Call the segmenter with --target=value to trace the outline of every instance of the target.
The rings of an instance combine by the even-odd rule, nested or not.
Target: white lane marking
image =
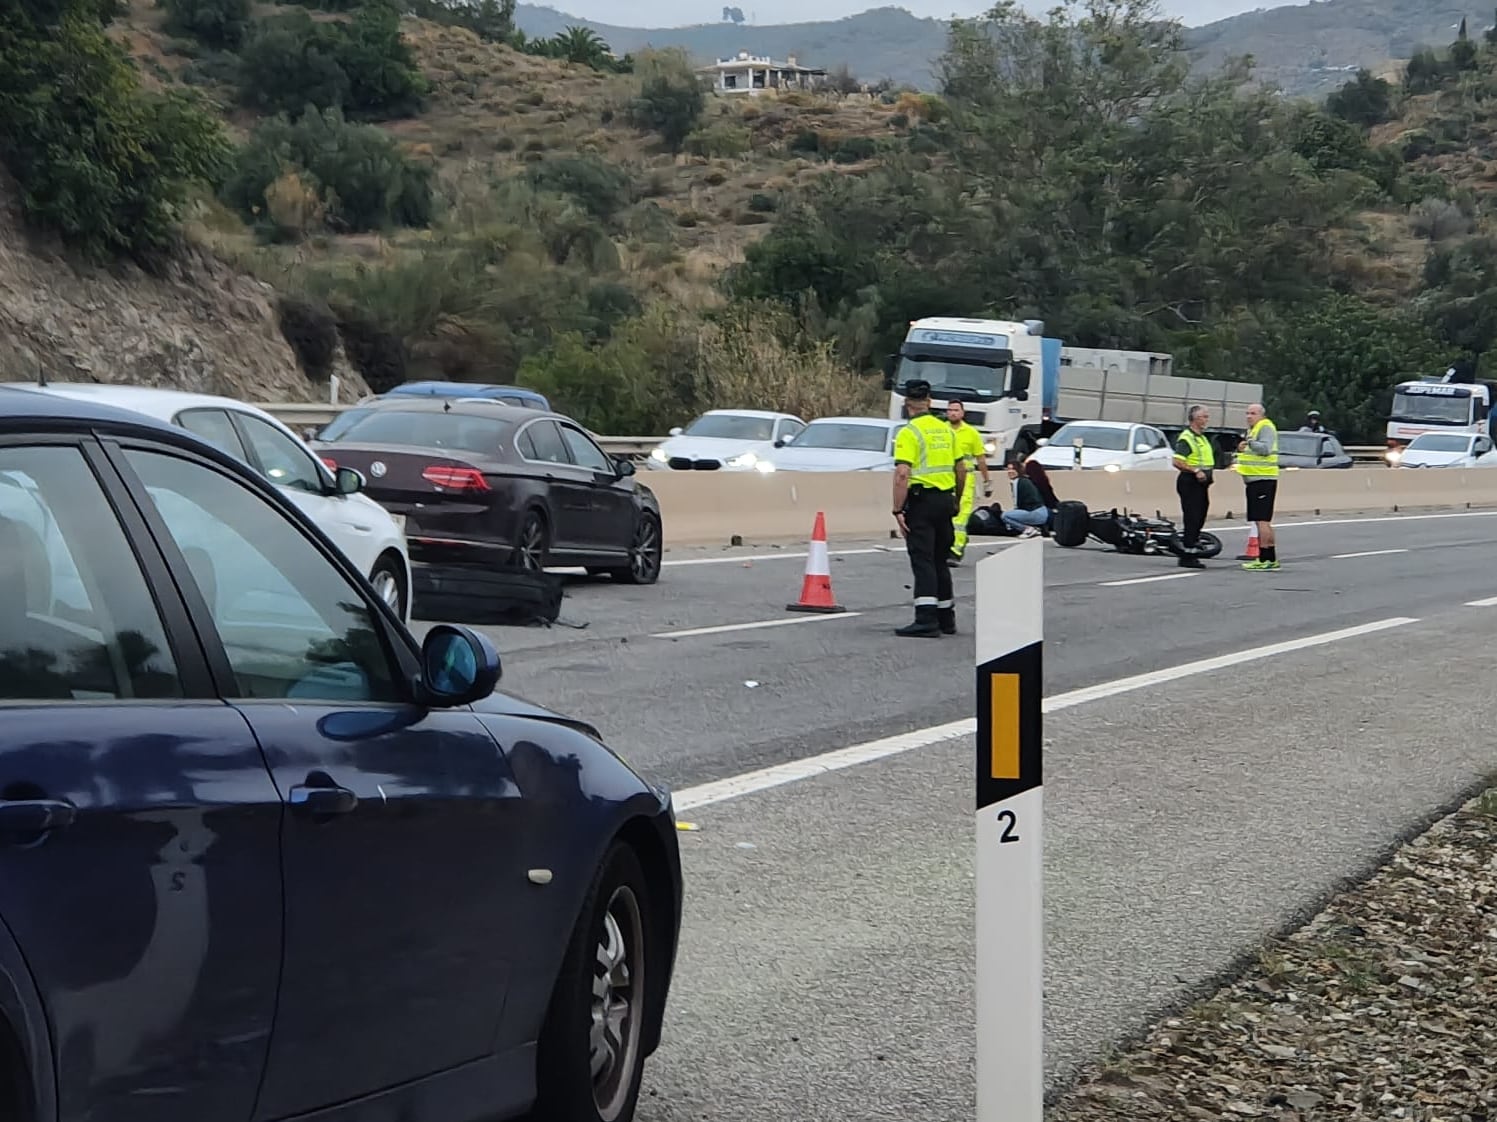
[[[1100,582],[1102,587],[1117,587],[1187,578],[1199,575],[1193,572],[1179,572],[1155,576]]]
[[[680,813],[923,748],[977,732],[974,717],[848,747],[680,790],[674,793],[675,810]],[[1414,617],[1393,617],[1371,623],[1234,652],[1061,693],[1043,701],[1044,713],[1055,712],[1141,689],[1282,654],[1328,644],[1419,622]]]
[[[1297,528],[1344,525],[1463,518],[1497,517],[1497,510],[1487,511],[1468,511],[1415,515],[1402,515],[1297,521],[1286,521],[1276,524],[1276,529]],[[685,558],[662,561],[663,566],[692,566],[735,563],[764,560],[803,559],[809,555],[805,551],[793,552],[777,551],[773,552],[699,558]],[[905,554],[905,548],[901,544],[882,547],[829,550],[829,556],[850,556],[886,553]],[[994,541],[970,541],[968,551],[977,548],[995,548],[1011,544],[1012,539],[1005,538]],[[1248,532],[1245,525],[1209,526],[1214,533]]]
[[[862,612],[851,611],[842,613],[809,615],[799,617],[697,628],[654,633],[650,637],[662,639],[668,639],[715,634],[755,629],[821,622],[858,617]]]
[[[1410,551],[1408,548],[1397,548],[1395,549],[1390,549],[1355,552],[1336,555],[1332,555],[1331,559],[1346,559],[1406,553]]]
[[[1489,597],[1491,598],[1480,599],[1466,602],[1465,606],[1478,607],[1490,607],[1497,606],[1497,597]]]

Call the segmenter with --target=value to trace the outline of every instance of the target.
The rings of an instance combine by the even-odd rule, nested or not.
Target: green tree
[[[282,115],[261,123],[240,153],[223,191],[224,199],[254,223],[267,219],[267,190],[289,169],[300,169],[326,209],[328,225],[346,232],[376,230],[394,226],[425,226],[432,220],[433,208],[430,168],[407,159],[393,138],[375,126],[348,123],[336,108],[319,112],[310,107],[294,124]]]
[[[126,254],[148,264],[174,244],[180,208],[195,182],[217,183],[222,179],[232,150],[218,123],[185,94],[154,95],[143,92],[137,72],[123,49],[106,35],[105,22],[116,11],[113,3],[65,2],[10,6],[0,25],[0,162],[19,181],[25,215],[95,260]]]
[[[635,65],[641,79],[639,91],[630,107],[630,120],[638,128],[658,133],[671,151],[679,153],[688,135],[696,128],[705,107],[705,90],[683,51],[674,49],[653,53]]]
[[[195,37],[208,46],[222,50],[235,50],[243,42],[249,25],[251,12],[250,0],[157,0],[166,12],[165,27],[170,33]]]
[[[1311,409],[1320,409],[1325,423],[1349,443],[1379,443],[1383,439],[1391,391],[1397,382],[1444,370],[1455,357],[1454,349],[1444,344],[1415,318],[1401,312],[1381,310],[1351,295],[1331,295],[1307,306],[1267,320],[1249,336],[1246,353],[1253,371],[1264,380],[1269,407],[1284,422]]]
[[[1325,103],[1326,112],[1332,116],[1364,128],[1369,128],[1391,120],[1393,113],[1393,87],[1384,79],[1375,77],[1366,68],[1359,70],[1354,78],[1329,95]]]
[[[1427,259],[1423,278],[1425,287],[1417,305],[1424,321],[1450,343],[1480,357],[1497,348],[1497,240],[1489,235],[1434,248]]]
[[[265,113],[294,115],[310,104],[319,110],[336,108],[358,116],[375,119],[406,115],[418,109],[425,87],[410,47],[401,33],[397,11],[389,4],[377,1],[360,7],[350,23],[318,22],[303,10],[293,10],[265,20],[255,27],[242,53],[240,67],[241,101]]]

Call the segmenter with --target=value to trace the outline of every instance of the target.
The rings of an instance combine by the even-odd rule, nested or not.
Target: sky
[[[873,7],[901,6],[921,17],[977,16],[992,5],[981,0],[731,0],[732,6],[740,7],[749,22],[763,24],[834,20],[853,15]],[[720,21],[723,4],[712,0],[635,0],[625,5],[616,0],[529,0],[578,17],[616,26],[647,27],[669,27]],[[1164,12],[1194,26],[1255,9],[1284,6],[1276,0],[1160,0]],[[1052,6],[1051,0],[1025,0],[1025,5],[1038,13]]]

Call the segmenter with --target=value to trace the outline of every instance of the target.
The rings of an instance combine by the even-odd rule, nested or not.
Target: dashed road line
[[[1160,575],[1100,582],[1101,587],[1118,587],[1187,578],[1199,575],[1194,572],[1177,572]]]
[[[1391,549],[1375,550],[1332,555],[1330,559],[1348,559],[1406,553],[1410,551],[1407,547]]]
[[[650,638],[671,639],[792,625],[832,621],[856,617],[863,613],[855,611],[834,614],[812,615],[763,621],[712,626],[655,633],[650,634]]]
[[[1490,607],[1497,606],[1497,597],[1490,597],[1488,598],[1475,600],[1466,602],[1464,606],[1477,607]]]
[[[681,813],[946,742],[956,737],[976,735],[976,718],[969,718],[840,749],[684,789],[673,793],[675,811]],[[1070,691],[1045,699],[1043,709],[1047,714],[1161,684],[1291,652],[1321,646],[1419,622],[1415,617],[1392,617],[1383,620],[1233,652]]]

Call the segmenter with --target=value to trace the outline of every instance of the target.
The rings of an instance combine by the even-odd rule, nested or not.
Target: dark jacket
[[[1045,506],[1039,491],[1033,482],[1024,475],[1020,475],[1014,482],[1015,486],[1015,508],[1025,510],[1032,510],[1039,509]]]
[[[1024,464],[1024,476],[1031,481],[1039,494],[1044,506],[1052,510],[1058,507],[1059,501],[1049,479],[1048,474],[1043,465],[1031,460]]]

